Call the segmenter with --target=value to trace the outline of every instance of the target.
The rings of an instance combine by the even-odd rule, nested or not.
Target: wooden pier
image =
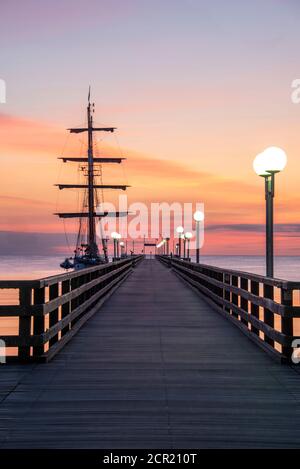
[[[119,287],[50,362],[0,365],[0,448],[177,448],[298,447],[300,443],[300,377],[295,367],[278,363],[220,314],[176,275],[175,271],[157,260],[142,260]]]

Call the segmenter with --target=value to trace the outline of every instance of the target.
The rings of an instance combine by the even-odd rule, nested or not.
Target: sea
[[[62,260],[62,256],[14,256],[11,255],[7,256],[0,256],[0,280],[9,280],[36,279],[58,274],[63,272],[59,265]],[[224,268],[233,269],[265,275],[265,258],[262,256],[242,256],[224,255],[222,256],[201,256],[200,262],[205,264],[212,265]],[[274,261],[274,277],[286,280],[300,281],[300,256],[277,256]]]

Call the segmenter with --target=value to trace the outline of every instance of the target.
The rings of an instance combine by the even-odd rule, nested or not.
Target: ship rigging
[[[94,157],[94,145],[93,138],[94,132],[109,132],[113,133],[116,129],[115,127],[94,127],[93,116],[95,109],[95,105],[90,100],[90,90],[89,88],[87,111],[87,127],[73,128],[68,129],[71,134],[87,133],[87,157],[63,157],[59,158],[65,163],[70,162],[80,163],[84,172],[85,180],[85,184],[55,184],[60,190],[74,188],[72,189],[84,190],[83,207],[81,212],[56,213],[61,219],[74,218],[79,218],[79,227],[75,251],[73,257],[65,259],[59,266],[66,269],[73,268],[78,269],[109,262],[108,256],[107,241],[103,234],[101,220],[105,217],[116,217],[127,216],[129,212],[111,212],[99,210],[99,202],[98,191],[108,189],[125,190],[130,186],[121,184],[103,184],[102,177],[100,184],[96,182],[97,168],[100,168],[100,174],[102,175],[102,164],[121,164],[125,158],[109,157]],[[96,238],[96,219],[100,219],[100,229],[103,254],[100,254]],[[86,243],[81,243],[81,237],[84,223],[86,226]]]

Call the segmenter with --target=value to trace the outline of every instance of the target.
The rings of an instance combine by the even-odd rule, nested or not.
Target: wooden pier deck
[[[173,273],[156,260],[146,260],[139,264],[130,276],[50,363],[21,365],[13,364],[0,367],[0,448],[177,448],[296,447],[300,445],[300,376],[292,367],[279,365],[243,335],[238,329],[215,311]]]

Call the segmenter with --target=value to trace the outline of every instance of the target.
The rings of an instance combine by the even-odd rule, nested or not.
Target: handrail
[[[22,362],[39,361],[48,361],[53,358],[89,318],[98,310],[101,305],[130,273],[135,266],[145,257],[141,255],[128,257],[124,259],[110,263],[61,274],[34,280],[0,280],[0,289],[18,289],[19,304],[13,305],[0,305],[0,317],[18,317],[18,335],[0,335],[0,339],[5,343],[6,352],[12,347],[17,347],[18,355],[14,356],[6,355],[7,361],[17,360]]]
[[[300,291],[300,282],[296,282],[272,278],[246,272],[230,269],[225,269],[205,264],[199,264],[161,255],[156,258],[164,264],[173,269],[174,272],[200,293],[204,299],[241,329],[245,334],[266,351],[282,362],[291,362],[294,352],[293,341],[300,338],[294,334],[294,319],[300,318],[300,306],[294,304],[293,291]],[[278,297],[276,288],[281,295]]]

